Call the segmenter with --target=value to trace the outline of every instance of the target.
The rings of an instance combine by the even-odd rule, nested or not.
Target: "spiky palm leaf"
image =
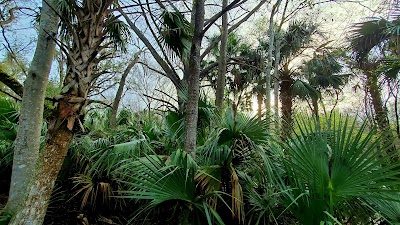
[[[293,21],[289,26],[287,30],[282,34],[281,49],[281,60],[290,58],[292,56],[297,54],[299,50],[307,44],[311,42],[313,35],[317,33],[317,25],[304,21]]]
[[[166,160],[160,157],[151,155],[128,162],[121,167],[128,181],[126,183],[131,189],[122,192],[124,198],[150,200],[150,207],[156,206],[164,202],[170,201],[174,201],[184,207],[184,211],[189,211],[191,220],[194,224],[201,224],[202,218],[206,220],[209,225],[215,220],[218,224],[224,224],[220,217],[212,207],[208,204],[207,200],[218,193],[210,193],[207,195],[198,195],[196,192],[195,174],[197,169],[196,163],[182,150],[178,150]],[[130,170],[130,174],[125,172]]]
[[[293,94],[301,98],[302,99],[310,99],[308,98],[315,99],[320,99],[321,97],[321,93],[314,87],[308,83],[302,80],[295,80],[292,87]]]
[[[378,198],[377,193],[384,193],[394,191],[398,191],[396,186],[399,182],[400,162],[390,163],[391,155],[382,156],[382,152],[389,147],[389,143],[385,143],[385,135],[376,135],[375,129],[367,130],[366,121],[358,128],[356,119],[352,121],[347,117],[336,119],[330,123],[326,123],[326,128],[321,128],[305,119],[297,120],[299,130],[285,141],[282,145],[285,155],[284,162],[292,194],[291,199],[297,199],[290,209],[303,224],[315,224],[332,219],[327,217],[326,211],[333,216],[338,216],[339,209],[354,199],[368,196]]]
[[[374,19],[369,21],[358,23],[354,26],[351,37],[351,46],[353,50],[357,53],[357,58],[360,60],[367,56],[372,49],[379,44],[391,38],[390,29],[390,22],[385,19]]]
[[[174,51],[177,56],[183,60],[187,61],[190,53],[191,42],[193,35],[193,29],[192,25],[184,16],[181,12],[174,12],[164,11],[161,15],[163,29],[161,30],[161,34],[160,38],[163,40],[167,47]]]

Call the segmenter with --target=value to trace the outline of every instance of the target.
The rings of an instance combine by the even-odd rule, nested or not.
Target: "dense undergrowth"
[[[387,137],[365,122],[339,115],[318,120],[304,116],[298,116],[292,134],[282,139],[271,127],[266,120],[228,109],[221,113],[209,104],[199,108],[199,132],[196,158],[192,159],[183,150],[183,129],[184,115],[178,112],[167,112],[162,116],[149,113],[140,113],[123,110],[119,113],[117,129],[109,129],[109,111],[90,110],[85,119],[83,128],[75,137],[57,181],[44,224],[283,224],[395,224],[400,222],[399,186],[400,164],[392,154],[383,154],[387,148],[393,148]],[[12,162],[12,143],[15,138],[18,109],[16,105],[3,98],[0,125],[2,133],[0,144],[0,192],[0,203],[5,205]]]

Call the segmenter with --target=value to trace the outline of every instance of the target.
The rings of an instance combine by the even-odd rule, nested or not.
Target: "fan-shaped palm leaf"
[[[184,208],[192,213],[193,218],[197,218],[201,216],[207,220],[209,225],[215,219],[218,224],[223,224],[222,220],[212,207],[208,205],[207,200],[217,193],[211,193],[208,195],[196,195],[196,188],[195,175],[197,168],[196,164],[183,150],[179,150],[166,160],[157,156],[147,156],[127,163],[121,168],[125,171],[132,171],[129,173],[124,172],[128,178],[126,183],[130,188],[130,190],[123,191],[124,198],[141,199],[151,200],[149,205],[153,207],[167,201],[175,201],[178,203],[183,203]],[[197,224],[201,221],[192,221]]]
[[[384,41],[389,39],[391,36],[389,31],[388,33],[388,27],[389,29],[390,22],[384,19],[374,19],[372,20],[356,24],[352,32],[351,39],[351,46],[353,50],[357,53],[357,58],[362,59],[367,56],[370,51],[376,46]]]
[[[321,93],[315,88],[306,82],[301,80],[295,80],[292,87],[293,94],[301,98],[302,99],[306,99],[310,98],[313,99],[317,99],[321,98]]]
[[[336,211],[339,207],[354,198],[370,196],[379,197],[376,193],[383,193],[393,191],[399,191],[395,188],[399,181],[398,176],[400,172],[400,162],[390,163],[391,155],[381,156],[385,149],[390,147],[385,141],[385,135],[376,135],[375,130],[367,130],[366,121],[358,128],[356,120],[352,121],[348,118],[333,119],[332,125],[321,128],[315,125],[310,125],[309,121],[304,119],[298,120],[299,131],[282,144],[286,156],[284,161],[289,179],[290,186],[296,190],[291,193],[301,196],[291,210],[303,224],[315,224],[323,221],[330,220],[323,211],[329,212],[333,216],[337,216]]]
[[[176,55],[183,60],[187,60],[190,53],[191,43],[192,38],[193,34],[193,28],[191,23],[186,19],[182,13],[177,11],[175,12],[164,11],[161,15],[162,22],[163,28],[161,32],[161,38],[165,43],[167,47],[174,51]]]

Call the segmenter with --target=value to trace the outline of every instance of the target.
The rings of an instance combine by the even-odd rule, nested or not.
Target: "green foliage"
[[[400,208],[399,195],[397,194],[389,194],[391,193],[382,195],[380,199],[374,198],[364,198],[367,203],[372,209],[374,211],[380,214],[388,221],[392,224],[396,224],[396,225],[400,224]]]
[[[12,213],[0,212],[0,225],[8,225],[13,216],[13,214]]]
[[[197,169],[197,165],[183,150],[178,150],[168,158],[164,158],[157,156],[148,155],[148,156],[129,161],[121,167],[128,181],[126,183],[131,189],[122,192],[124,198],[141,199],[150,200],[149,206],[154,207],[168,201],[174,201],[183,208],[185,216],[184,220],[193,224],[203,224],[202,221],[206,222],[211,225],[213,220],[218,224],[224,224],[214,208],[209,204],[208,200],[219,194],[215,192],[204,195],[196,194],[196,187],[195,174]]]
[[[126,46],[127,42],[131,39],[131,32],[129,26],[122,21],[113,16],[110,16],[109,20],[111,20],[111,21],[107,26],[105,30],[109,35],[109,37],[115,49],[118,50],[120,49],[123,53],[127,51]]]
[[[96,3],[92,3],[88,4],[85,2],[74,0],[59,0],[56,6],[62,20],[60,34],[67,44],[74,44],[69,48],[79,47],[81,40],[75,40],[78,32],[84,32],[81,30],[93,29],[86,26],[105,26],[101,28],[103,40],[98,40],[97,47],[98,48],[104,39],[108,38],[110,42],[104,45],[103,47],[108,46],[112,46],[117,50],[126,51],[126,45],[131,36],[131,32],[128,26],[122,21],[115,16],[111,14],[111,8],[115,6],[112,1],[104,2],[95,8],[89,4],[98,4]],[[95,14],[96,22],[91,19],[86,19],[82,17],[82,14]],[[98,27],[94,29],[100,29]]]
[[[288,59],[297,54],[299,50],[312,41],[312,36],[318,32],[316,25],[312,23],[304,21],[293,21],[289,26],[287,30],[282,34],[281,49],[281,60]]]
[[[0,140],[14,141],[16,137],[17,129],[17,125],[19,114],[19,112],[17,104],[11,100],[6,98],[0,98]]]
[[[364,59],[374,47],[386,40],[390,39],[391,35],[397,36],[400,34],[396,32],[398,26],[399,20],[389,21],[385,19],[374,19],[372,20],[355,24],[352,32],[351,41],[351,45],[352,49],[356,52],[356,56],[358,60]]]
[[[16,138],[18,126],[19,110],[19,106],[12,100],[5,98],[0,98],[0,171],[6,168],[10,168],[12,164],[13,154],[13,143]]]
[[[381,156],[385,149],[390,147],[385,141],[386,135],[376,135],[375,130],[367,130],[366,121],[357,128],[357,121],[352,121],[348,118],[340,118],[331,122],[331,126],[321,127],[314,125],[310,125],[310,121],[305,119],[298,120],[299,131],[294,134],[282,143],[284,167],[288,177],[289,185],[287,204],[293,214],[304,224],[316,224],[322,221],[333,221],[325,212],[339,219],[344,211],[355,199],[363,197],[382,198],[376,193],[384,193],[394,191],[398,191],[397,186],[399,181],[398,176],[400,172],[400,162],[390,163],[391,155]]]
[[[190,51],[191,47],[191,42],[193,35],[193,29],[192,25],[184,16],[181,12],[176,11],[174,12],[164,11],[161,15],[162,22],[163,28],[161,31],[161,39],[163,40],[167,47],[174,51],[177,56],[186,62],[189,58]]]

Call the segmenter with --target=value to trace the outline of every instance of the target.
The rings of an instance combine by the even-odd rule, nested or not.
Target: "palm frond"
[[[306,99],[310,98],[315,99],[320,99],[321,97],[321,93],[308,83],[304,81],[300,80],[295,80],[292,87],[293,94],[301,98],[302,99]]]
[[[380,43],[390,38],[390,33],[386,31],[388,30],[389,21],[382,19],[372,19],[372,20],[360,23],[355,24],[350,37],[351,41],[351,47],[356,54],[358,59],[360,60],[367,56],[371,49],[378,45]]]
[[[296,188],[295,196],[303,193],[303,197],[296,201],[296,210],[292,209],[304,224],[312,224],[331,219],[326,217],[325,210],[334,216],[338,206],[348,199],[370,196],[378,197],[377,193],[383,193],[397,191],[396,186],[399,182],[400,162],[390,163],[391,155],[382,156],[382,152],[389,147],[385,141],[385,135],[377,135],[375,130],[367,130],[366,121],[358,128],[357,122],[347,117],[336,119],[323,129],[316,125],[311,125],[309,120],[301,119],[296,122],[300,129],[281,145],[287,155],[284,161],[291,187]]]

